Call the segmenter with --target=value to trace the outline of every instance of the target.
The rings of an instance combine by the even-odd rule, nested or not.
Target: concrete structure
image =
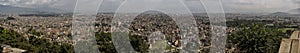
[[[300,31],[294,31],[292,35],[289,39],[282,39],[279,51],[279,53],[300,53],[300,43],[299,40],[300,40],[299,36],[300,38],[299,34],[300,36]]]
[[[0,53],[24,53],[28,51],[26,50],[25,50],[17,48],[12,48],[11,46],[7,45],[0,45],[1,47]]]

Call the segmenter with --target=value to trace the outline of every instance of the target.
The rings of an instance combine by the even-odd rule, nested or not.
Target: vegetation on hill
[[[95,36],[96,36],[97,39],[96,39],[98,46],[100,52],[109,53],[117,53],[117,52],[113,44],[111,37],[111,33],[96,32]],[[144,53],[148,52],[148,44],[145,43],[147,42],[143,41],[147,39],[146,38],[145,36],[131,35],[129,35],[130,41],[131,44],[134,49],[134,50],[139,52]]]
[[[68,44],[62,44],[55,42],[51,42],[48,40],[40,38],[36,38],[32,36],[31,36],[27,39],[16,32],[15,32],[11,30],[7,30],[3,28],[0,28],[0,44],[4,44],[9,45],[13,47],[22,49],[26,50],[31,53],[74,53],[73,50],[73,49],[72,45]]]
[[[228,38],[227,43],[228,41],[227,47],[231,47],[236,48],[236,52],[249,53],[277,53],[280,46],[281,39],[284,38],[288,38],[288,35],[282,31],[277,28],[273,27],[269,27],[265,26],[262,24],[257,23],[253,23],[251,24],[240,24],[242,25],[238,26],[239,30],[229,35]]]
[[[24,37],[16,32],[15,32],[11,30],[7,30],[3,28],[0,28],[0,44],[4,44],[9,45],[13,47],[22,49],[26,50],[31,53],[31,52],[34,53],[74,53],[74,49],[72,45],[71,44],[67,44],[55,42],[50,42],[49,40],[41,38],[37,38],[32,36],[28,37],[28,39],[25,38],[27,37]],[[95,35],[97,39],[96,38],[98,46],[100,52],[111,53],[117,53],[117,52],[112,42],[111,38],[111,34],[109,33],[97,32]],[[148,46],[144,40],[145,40],[145,37],[141,36],[134,35],[130,35],[130,41],[134,49],[139,52],[147,52],[148,48]],[[34,31],[28,31],[32,34],[35,35],[41,35],[42,33]]]

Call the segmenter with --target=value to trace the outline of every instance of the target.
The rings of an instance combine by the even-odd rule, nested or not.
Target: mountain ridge
[[[60,10],[55,9],[51,9],[43,8],[39,9],[35,8],[31,8],[19,7],[10,6],[4,5],[0,5],[0,13],[5,14],[44,14],[55,13],[59,11]]]
[[[298,9],[293,9],[288,11],[289,13],[294,14],[300,14],[300,8],[296,8]]]

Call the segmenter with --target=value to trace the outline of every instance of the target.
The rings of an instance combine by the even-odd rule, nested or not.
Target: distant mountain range
[[[0,5],[0,14],[48,14],[63,13],[67,13],[62,10],[50,8],[45,7],[33,8],[18,7],[4,5]],[[277,12],[269,14],[267,15],[300,15],[300,8],[295,9],[289,10],[286,12]]]
[[[269,14],[270,15],[285,16],[291,16],[298,15],[299,17],[300,13],[300,8],[296,8],[298,9],[293,9],[286,12],[277,12]]]
[[[294,9],[287,11],[291,14],[300,14],[300,8],[296,8],[298,9]]]
[[[17,7],[2,5],[0,5],[0,13],[5,14],[47,14],[56,13],[60,11],[61,10],[56,9],[44,8],[37,9],[35,8],[31,8]]]
[[[270,15],[289,15],[289,13],[285,12],[277,12],[269,14]]]

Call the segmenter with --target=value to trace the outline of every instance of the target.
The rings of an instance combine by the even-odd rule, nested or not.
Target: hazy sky
[[[284,12],[293,9],[300,8],[300,0],[220,0],[222,1],[225,12],[239,12],[246,13],[244,12],[254,13],[279,12]],[[77,0],[0,0],[0,5],[5,5],[19,7],[37,8],[41,9],[46,8],[52,8],[64,10],[71,12],[73,11],[76,1]],[[124,0],[104,0],[100,9],[101,12],[111,12],[115,11]],[[185,3],[189,8],[192,12],[205,12],[200,0],[184,0]],[[155,1],[163,2],[165,1],[156,0],[152,0]],[[142,4],[137,2],[137,4],[141,5],[145,5],[147,4]],[[177,7],[175,6],[169,6],[172,7]],[[168,2],[171,3],[173,2]],[[90,0],[92,1],[94,0]]]

